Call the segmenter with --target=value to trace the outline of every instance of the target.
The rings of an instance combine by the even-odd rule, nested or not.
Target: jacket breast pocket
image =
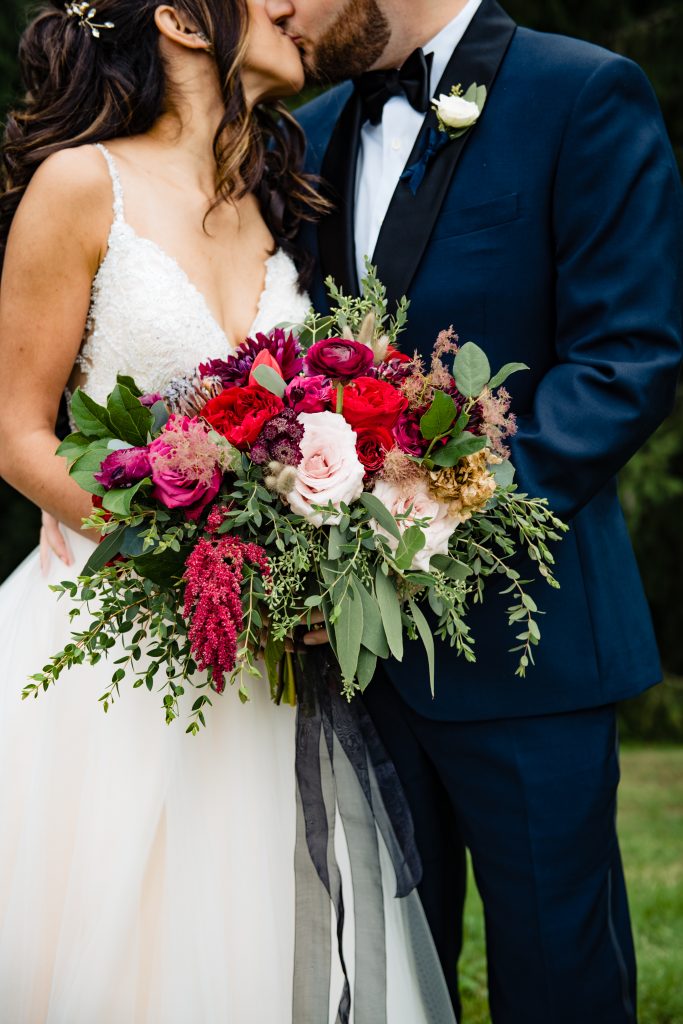
[[[518,218],[520,214],[519,193],[512,193],[472,206],[450,209],[447,205],[442,211],[432,236],[433,241],[480,231],[510,222]]]

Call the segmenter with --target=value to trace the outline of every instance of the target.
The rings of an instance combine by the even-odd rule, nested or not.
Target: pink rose
[[[456,527],[458,521],[449,515],[449,505],[435,498],[430,492],[426,481],[420,480],[408,488],[399,486],[380,479],[375,485],[372,493],[377,497],[394,516],[408,516],[397,523],[401,534],[417,520],[428,520],[427,526],[422,528],[426,539],[425,546],[415,555],[411,568],[415,570],[429,571],[430,558],[436,554],[448,555],[448,542]],[[391,550],[395,552],[398,546],[398,540],[387,533],[375,521],[374,530],[387,538]]]
[[[348,380],[364,374],[373,365],[374,357],[372,350],[369,346],[356,341],[340,338],[331,338],[318,341],[310,347],[305,358],[306,372],[311,375],[324,375],[336,380]]]
[[[152,496],[168,509],[184,509],[188,519],[196,520],[218,492],[222,479],[222,472],[219,464],[220,452],[203,421],[182,416],[171,416],[160,436],[150,443],[148,450],[151,464],[154,487]]]
[[[293,489],[287,496],[290,506],[294,512],[306,518],[316,526],[339,524],[343,513],[328,516],[312,510],[312,506],[326,506],[329,502],[338,510],[341,503],[350,504],[359,497],[363,489],[364,468],[356,453],[356,434],[343,418],[329,411],[299,414],[299,421],[304,425],[304,435],[300,445],[302,459],[296,470],[296,478]]]
[[[286,404],[297,413],[311,413],[323,411],[330,408],[334,399],[334,389],[327,377],[320,375],[308,377],[296,377],[287,387],[284,398]]]

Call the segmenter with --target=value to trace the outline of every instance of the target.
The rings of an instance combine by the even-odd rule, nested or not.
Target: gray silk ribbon
[[[295,853],[296,909],[293,1017],[294,1024],[327,1024],[330,1018],[330,989],[332,946],[332,911],[335,915],[337,953],[344,978],[334,1024],[387,1024],[387,971],[384,899],[379,840],[384,842],[396,876],[396,897],[402,901],[403,921],[415,966],[416,979],[428,1024],[454,1024],[453,1010],[436,952],[416,890],[421,877],[421,865],[415,842],[412,819],[398,777],[360,700],[349,702],[342,696],[338,665],[328,651],[311,650],[297,660],[298,707],[296,749],[297,807],[297,837]],[[354,920],[354,948],[353,999],[343,947],[346,919],[344,884],[334,848],[336,819],[342,822],[350,861]]]

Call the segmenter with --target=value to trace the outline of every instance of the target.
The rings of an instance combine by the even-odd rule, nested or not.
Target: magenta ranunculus
[[[175,415],[170,417],[162,434],[149,444],[149,450],[154,488],[151,495],[168,509],[184,509],[189,520],[197,519],[207,505],[217,494],[221,484],[223,474],[219,464],[220,452],[207,427],[201,419]]]
[[[311,413],[324,411],[331,408],[334,401],[334,389],[328,378],[322,375],[305,377],[296,377],[288,386],[285,392],[284,399],[286,404],[297,413]]]
[[[406,410],[399,417],[393,428],[393,435],[398,447],[407,454],[420,457],[424,454],[429,444],[423,437],[420,427],[419,418],[415,413]]]
[[[103,461],[99,472],[95,474],[95,479],[107,490],[118,488],[128,488],[151,474],[151,465],[148,448],[144,447],[130,447],[112,451]]]
[[[362,343],[342,338],[331,338],[315,342],[308,351],[305,360],[306,371],[309,376],[324,375],[333,379],[346,381],[365,374],[373,364],[374,356],[371,348]]]

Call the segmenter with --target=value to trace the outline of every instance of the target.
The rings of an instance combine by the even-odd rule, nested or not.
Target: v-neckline
[[[239,347],[230,337],[213,312],[205,295],[198,286],[194,283],[180,263],[157,242],[139,234],[126,220],[115,220],[112,224],[104,257],[99,267],[93,283],[95,283],[108,262],[112,247],[112,236],[117,228],[127,231],[134,241],[150,248],[169,266],[173,269],[190,294],[194,295],[203,309],[205,316],[226,341],[228,348],[234,351]],[[278,254],[278,249],[266,258],[263,264],[264,274],[263,285],[258,297],[255,313],[251,323],[247,337],[252,333],[261,313],[264,299],[267,294],[271,264]]]

